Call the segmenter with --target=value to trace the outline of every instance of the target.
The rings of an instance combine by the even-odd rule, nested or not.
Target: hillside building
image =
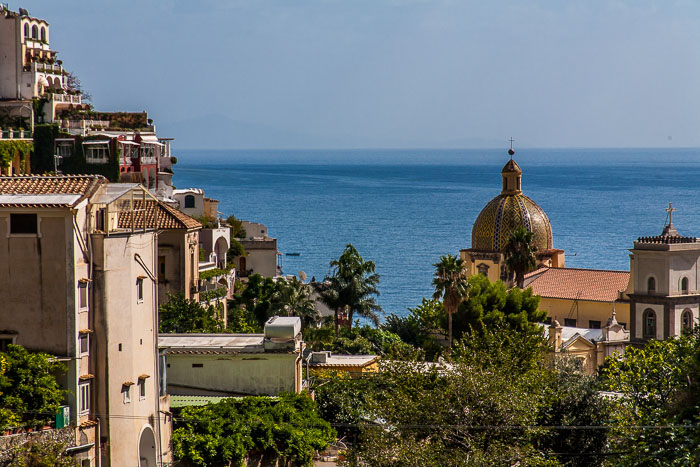
[[[157,243],[158,211],[152,208],[158,201],[139,184],[110,184],[102,176],[16,176],[0,178],[0,326],[3,341],[19,344],[31,350],[50,353],[66,364],[68,369],[61,382],[69,392],[66,400],[76,432],[76,445],[85,452],[76,456],[85,465],[153,465],[170,461],[168,397],[160,392],[157,341]]]

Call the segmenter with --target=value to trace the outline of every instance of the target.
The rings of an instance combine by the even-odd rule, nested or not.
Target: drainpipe
[[[159,465],[163,465],[162,439],[161,432],[160,393],[160,355],[158,349],[158,329],[159,325],[158,318],[158,287],[157,276],[158,272],[157,268],[158,262],[158,237],[160,232],[156,230],[153,237],[153,270],[155,273],[156,280],[152,280],[153,288],[153,319],[154,324],[153,328],[154,346],[154,367],[155,373],[154,377],[155,395],[155,411],[156,431],[158,446],[157,450],[159,459]]]

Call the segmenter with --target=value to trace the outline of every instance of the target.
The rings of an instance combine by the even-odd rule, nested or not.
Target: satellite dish
[[[299,271],[298,273],[298,277],[303,281],[305,281],[307,278],[307,276],[305,272],[303,271]]]

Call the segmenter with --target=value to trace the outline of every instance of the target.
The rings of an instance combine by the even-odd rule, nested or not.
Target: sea
[[[385,312],[403,315],[433,293],[431,283],[434,267],[441,255],[454,254],[471,245],[471,229],[479,211],[501,191],[501,170],[510,157],[504,149],[441,150],[437,149],[359,150],[180,150],[173,153],[178,157],[173,183],[177,188],[198,187],[204,189],[206,196],[220,200],[220,212],[267,225],[269,235],[277,238],[283,274],[300,275],[319,280],[330,273],[329,262],[340,255],[347,244],[353,244],[365,260],[373,261],[381,277],[379,302]],[[551,222],[555,248],[564,249],[567,267],[629,270],[629,249],[636,238],[660,234],[667,220],[669,203],[674,203],[673,223],[682,235],[700,236],[700,148],[643,149],[568,149],[518,149],[514,157],[523,170],[522,191],[544,209]]]

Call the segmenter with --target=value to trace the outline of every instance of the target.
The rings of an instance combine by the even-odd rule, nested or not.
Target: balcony
[[[11,128],[0,128],[0,139],[5,140],[9,139],[28,140],[32,140],[32,134],[30,130],[19,129]]]
[[[62,93],[55,93],[50,90],[46,93],[49,99],[56,103],[82,104],[82,99],[80,94],[75,95]]]
[[[30,71],[34,72],[38,72],[58,75],[62,75],[66,73],[62,66],[57,64],[49,64],[34,62],[31,65]]]

